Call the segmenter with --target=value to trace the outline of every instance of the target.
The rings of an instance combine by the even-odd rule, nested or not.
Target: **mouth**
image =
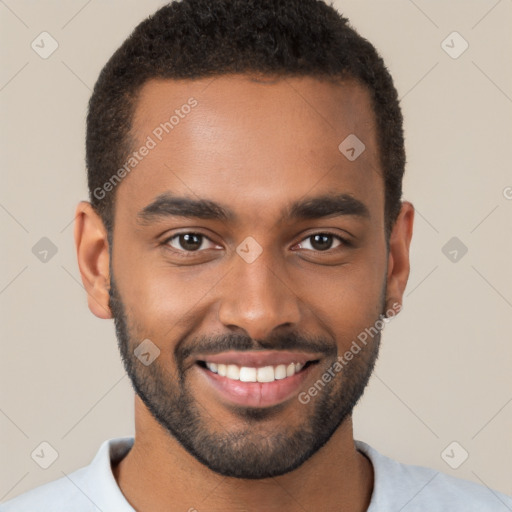
[[[196,360],[196,366],[205,381],[206,385],[216,394],[221,401],[234,405],[249,407],[268,407],[277,405],[297,395],[303,386],[305,380],[314,366],[318,364],[320,358],[314,355],[301,353],[268,351],[238,352],[233,351],[206,357]]]

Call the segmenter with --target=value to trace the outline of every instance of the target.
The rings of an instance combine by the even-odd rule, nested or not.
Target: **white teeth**
[[[241,367],[240,369],[239,380],[243,382],[256,382],[257,380],[257,369],[255,368],[245,367]]]
[[[283,364],[272,366],[268,366],[256,368],[250,367],[243,367],[233,364],[221,364],[206,362],[206,367],[214,373],[218,373],[219,376],[226,377],[232,380],[238,380],[242,382],[258,382],[263,383],[272,382],[275,380],[281,380],[292,376],[302,370],[305,364],[300,363],[291,363],[287,365]]]
[[[274,368],[274,375],[276,380],[278,380],[286,378],[287,374],[286,371],[286,367],[283,363],[282,365],[279,365]]]
[[[239,380],[240,374],[240,368],[236,365],[232,364],[228,364],[230,365],[227,365],[226,376],[227,378],[235,380]]]
[[[260,382],[272,382],[275,380],[274,373],[274,368],[271,366],[268,366],[264,367],[258,368],[257,373],[257,381]]]

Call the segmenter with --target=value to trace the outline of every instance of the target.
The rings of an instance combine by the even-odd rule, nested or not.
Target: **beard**
[[[291,350],[322,353],[326,356],[321,363],[326,370],[336,364],[338,348],[334,340],[308,337],[296,332],[256,341],[247,336],[228,334],[221,336],[179,340],[174,349],[175,373],[168,369],[172,367],[168,360],[164,365],[161,358],[156,359],[147,367],[134,355],[134,350],[142,340],[135,333],[143,329],[132,329],[111,270],[110,307],[114,320],[118,344],[124,367],[135,391],[155,419],[186,451],[211,470],[221,475],[244,479],[261,479],[282,475],[296,469],[324,446],[341,424],[351,416],[352,411],[364,392],[378,356],[381,334],[380,330],[342,370],[319,391],[317,396],[306,405],[298,400],[295,407],[304,408],[299,413],[305,418],[297,427],[286,424],[287,415],[284,409],[291,405],[286,403],[264,408],[230,407],[231,412],[237,416],[243,426],[229,429],[214,420],[194,394],[187,377],[184,360],[194,354],[217,353],[228,350],[256,350],[260,349]],[[258,428],[263,422],[282,417],[281,421],[272,432]],[[381,311],[384,307],[384,292],[381,301]],[[317,365],[311,370],[318,371]]]

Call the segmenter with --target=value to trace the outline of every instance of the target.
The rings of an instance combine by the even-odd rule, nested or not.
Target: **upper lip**
[[[315,354],[301,352],[283,351],[229,351],[212,355],[198,356],[197,360],[209,363],[226,364],[232,364],[243,367],[253,367],[255,368],[267,366],[275,366],[283,364],[287,365],[291,363],[298,363],[305,364],[310,361],[315,361],[321,358]]]

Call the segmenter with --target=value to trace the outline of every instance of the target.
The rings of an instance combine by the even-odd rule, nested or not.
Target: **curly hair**
[[[132,151],[133,141],[130,132],[138,95],[145,82],[152,78],[173,79],[197,79],[235,73],[256,74],[269,77],[304,76],[332,79],[353,79],[369,91],[376,121],[379,158],[385,190],[386,241],[400,210],[405,159],[402,113],[393,80],[382,59],[372,44],[358,34],[335,8],[321,0],[182,0],[169,3],[139,24],[112,56],[101,71],[89,102],[86,138],[86,161],[90,199],[111,237],[115,204],[115,189],[99,197],[93,192],[104,185]]]

